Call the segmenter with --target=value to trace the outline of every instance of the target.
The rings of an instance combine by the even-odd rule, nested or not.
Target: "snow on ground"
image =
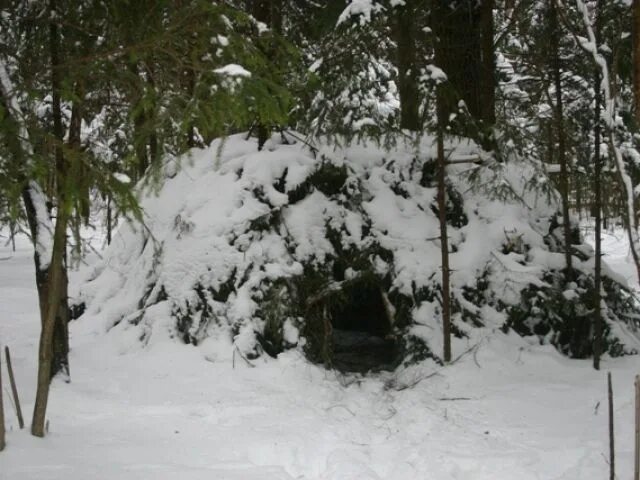
[[[588,362],[564,359],[550,346],[530,346],[519,336],[498,334],[469,340],[470,351],[446,369],[428,363],[398,372],[361,379],[340,376],[306,363],[295,350],[275,360],[259,359],[253,369],[233,352],[227,341],[210,339],[197,348],[162,339],[142,349],[124,330],[106,335],[94,332],[87,321],[71,326],[71,383],[54,381],[49,408],[49,434],[44,440],[31,437],[26,430],[19,432],[5,383],[5,406],[8,425],[7,448],[0,455],[0,480],[92,479],[355,480],[463,479],[468,480],[563,480],[605,478],[607,470],[605,371],[612,370],[614,379],[618,478],[632,477],[632,378],[640,369],[637,356],[604,361],[604,372],[593,372]],[[34,396],[39,323],[30,247],[22,240],[16,253],[0,246],[0,343],[11,347],[25,415],[29,420]],[[614,258],[618,242],[605,243]]]

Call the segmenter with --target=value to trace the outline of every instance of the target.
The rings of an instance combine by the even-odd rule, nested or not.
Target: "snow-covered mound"
[[[435,151],[431,137],[386,151],[371,144],[344,148],[322,147],[313,150],[284,136],[275,137],[258,153],[255,141],[234,135],[165,165],[164,182],[158,192],[143,192],[144,225],[123,224],[99,265],[93,267],[75,300],[86,305],[84,318],[102,330],[121,329],[131,332],[132,339],[148,342],[156,336],[170,336],[193,345],[213,341],[228,344],[248,361],[265,352],[274,355],[291,347],[303,347],[310,359],[331,364],[340,342],[335,332],[363,332],[392,344],[390,364],[430,357],[438,360],[442,339],[440,304],[440,251],[433,163]],[[554,207],[525,186],[536,173],[523,163],[515,161],[487,168],[461,163],[451,167],[448,211],[454,327],[454,349],[464,350],[469,336],[513,329],[537,342],[553,344],[572,357],[590,355],[589,273],[594,266],[590,247],[576,244],[577,281],[562,285],[563,256],[554,233]],[[608,280],[607,347],[611,354],[630,352],[637,346],[632,313],[638,310],[633,298],[616,282]],[[476,152],[475,145],[465,142],[447,145],[448,155],[459,158]],[[479,168],[479,174],[472,183],[468,171]]]

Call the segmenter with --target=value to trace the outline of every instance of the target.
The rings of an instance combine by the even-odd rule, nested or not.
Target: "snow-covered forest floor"
[[[592,371],[589,361],[566,360],[550,346],[532,346],[518,336],[501,334],[469,340],[469,351],[447,368],[428,363],[401,371],[360,379],[342,376],[309,364],[295,350],[281,355],[278,360],[257,359],[255,369],[226,347],[218,347],[214,339],[198,347],[181,345],[172,339],[139,348],[121,331],[106,335],[94,331],[88,321],[71,325],[71,383],[54,381],[49,406],[49,436],[40,440],[18,430],[3,369],[8,448],[0,454],[0,480],[92,479],[349,480],[469,479],[504,480],[605,478],[608,467],[606,371],[612,371],[614,382],[618,478],[630,478],[632,467],[632,433],[633,375],[640,372],[639,358],[605,359],[603,372]],[[22,238],[15,253],[7,247],[0,247],[0,344],[10,346],[25,415],[29,421],[34,397],[39,324],[30,245]],[[605,246],[612,269],[634,281],[622,235],[606,236]]]

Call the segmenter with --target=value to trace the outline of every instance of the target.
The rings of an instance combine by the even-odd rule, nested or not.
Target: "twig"
[[[250,362],[242,353],[236,345],[234,351],[234,355],[236,350],[238,354],[244,361],[245,361],[250,368],[255,368],[255,365]],[[234,361],[234,365],[235,367],[235,363]]]
[[[1,355],[0,357],[0,451],[4,450],[5,446],[5,427],[4,416],[3,399],[2,389],[1,360]]]
[[[608,386],[609,419],[609,454],[610,462],[609,460],[610,470],[610,480],[615,480],[615,455],[614,432],[614,406],[613,402],[612,381],[611,372],[608,372],[607,380]]]
[[[341,404],[336,404],[338,405],[333,405],[329,407],[325,408],[325,412],[326,410],[327,412],[335,408],[340,408],[340,407],[344,409],[353,416],[355,417],[356,415],[353,411],[346,406]]]
[[[428,375],[418,378],[411,382],[394,388],[392,384],[392,382],[388,382],[385,386],[386,389],[391,389],[392,387],[396,391],[401,391],[412,388],[424,380],[425,380],[441,374],[437,371]]]
[[[7,367],[13,399],[14,407],[17,416],[20,429],[24,428],[24,422],[19,399],[16,383],[12,366],[9,348],[8,346],[5,346],[5,352]]]

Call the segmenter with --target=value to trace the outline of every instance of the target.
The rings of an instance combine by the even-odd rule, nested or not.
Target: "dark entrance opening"
[[[363,281],[355,283],[343,289],[344,301],[332,306],[329,313],[333,329],[332,337],[333,349],[332,361],[335,368],[342,371],[366,373],[370,371],[391,370],[395,367],[396,353],[395,341],[391,333],[391,324],[381,291],[378,285]]]

